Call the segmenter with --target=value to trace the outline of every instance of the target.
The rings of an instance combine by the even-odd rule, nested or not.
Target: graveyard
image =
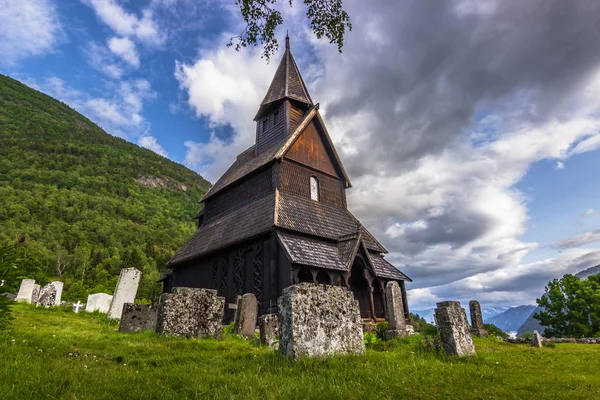
[[[424,350],[420,345],[425,337],[418,335],[367,345],[365,355],[310,358],[291,361],[267,346],[260,346],[254,338],[246,339],[233,335],[226,326],[221,339],[168,338],[149,331],[137,333],[118,333],[119,325],[100,313],[73,312],[59,307],[41,308],[26,304],[14,304],[14,319],[11,329],[0,333],[0,391],[5,399],[48,398],[104,399],[121,398],[238,398],[242,399],[299,398],[403,398],[496,399],[532,397],[554,399],[590,399],[600,397],[600,377],[597,373],[600,345],[558,344],[537,349],[528,344],[514,345],[492,338],[473,337],[478,356],[461,358],[449,357],[441,353]]]

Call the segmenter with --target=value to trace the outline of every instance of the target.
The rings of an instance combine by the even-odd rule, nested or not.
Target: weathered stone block
[[[470,310],[471,324],[471,333],[481,337],[487,337],[488,333],[484,326],[481,309],[479,302],[475,300],[471,300],[469,303]]]
[[[298,358],[304,356],[322,356],[334,354],[362,354],[365,350],[361,325],[361,320],[358,302],[351,293],[345,287],[307,283],[302,283],[285,288],[282,295],[278,300],[279,306],[279,322],[278,327],[280,352],[287,357]]]
[[[54,286],[56,291],[55,297],[55,301],[54,305],[58,305],[57,306],[61,305],[61,300],[64,283],[59,281],[54,281],[50,283],[50,284]]]
[[[531,346],[534,347],[540,348],[543,347],[543,339],[542,337],[537,330],[534,330],[533,335],[531,341]]]
[[[255,295],[251,293],[248,293],[243,295],[238,303],[238,306],[236,312],[236,319],[234,327],[234,332],[244,336],[253,336],[255,332],[258,313],[258,303]]]
[[[39,284],[35,284],[34,287],[32,296],[31,303],[37,303],[41,289],[41,287]]]
[[[278,341],[277,337],[278,329],[278,314],[265,314],[259,318],[259,324],[260,338],[261,344],[269,347],[274,348],[278,347]]]
[[[474,345],[469,330],[468,322],[465,310],[461,307],[459,302],[454,301],[438,302],[435,311],[435,317],[438,329],[445,352],[449,355],[461,356],[471,356],[476,354]]]
[[[388,322],[389,330],[393,330],[404,331],[406,326],[403,303],[401,290],[400,287],[396,281],[391,281],[386,284],[386,301],[388,317]]]
[[[115,319],[119,319],[122,314],[122,310],[125,303],[134,303],[138,288],[141,276],[141,272],[135,268],[127,268],[121,270],[119,278],[108,313],[108,318]]]
[[[33,303],[32,298],[35,285],[35,279],[23,279],[16,297],[16,301],[28,303]]]
[[[55,303],[57,292],[56,287],[51,283],[49,283],[40,290],[39,297],[37,301],[37,306],[41,306],[48,307],[56,305],[56,301]]]
[[[89,294],[87,300],[85,310],[87,312],[93,312],[97,310],[102,313],[108,313],[113,297],[114,296],[104,293],[98,293],[94,294]]]
[[[165,293],[161,295],[158,308],[158,315],[156,327],[156,333],[172,336],[199,337],[221,337],[225,298],[217,296],[216,290],[194,288],[178,287],[173,289],[173,293]]]
[[[157,308],[152,305],[145,305],[129,303],[125,303],[120,321],[119,332],[137,332],[149,330],[153,330],[156,328],[157,318]]]

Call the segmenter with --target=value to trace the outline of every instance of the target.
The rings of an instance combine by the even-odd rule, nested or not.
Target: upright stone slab
[[[539,348],[543,347],[543,339],[542,337],[537,330],[534,330],[531,343],[532,347],[536,347]]]
[[[386,284],[386,297],[385,295],[388,318],[388,325],[389,329],[386,333],[386,338],[391,339],[397,337],[407,336],[409,332],[406,328],[402,295],[400,287],[396,281],[391,281]]]
[[[16,301],[28,303],[33,303],[32,298],[34,290],[35,284],[35,279],[23,279],[16,297]]]
[[[43,287],[40,291],[39,297],[36,304],[38,306],[48,307],[56,305],[56,299],[57,291],[56,286],[50,283]]]
[[[94,294],[90,294],[87,298],[85,312],[93,312],[97,310],[102,313],[108,313],[113,298],[114,297],[110,295],[105,293],[98,293]]]
[[[469,330],[468,322],[465,310],[461,307],[459,302],[454,301],[438,302],[435,311],[435,318],[438,330],[440,334],[442,343],[445,350],[446,354],[460,357],[467,356],[472,356],[476,354],[474,345]]]
[[[61,305],[61,300],[64,283],[59,281],[54,281],[50,283],[50,284],[55,287],[56,294],[55,295],[55,301],[54,305],[58,305],[57,306]]]
[[[471,324],[471,333],[481,337],[487,337],[488,333],[484,326],[481,309],[479,302],[475,300],[471,300],[469,303],[470,310]]]
[[[345,287],[307,283],[301,283],[284,289],[282,295],[278,300],[279,306],[279,350],[285,356],[297,359],[303,356],[324,356],[334,354],[362,354],[365,350],[361,325],[361,320],[358,302],[354,297]]]
[[[253,293],[248,293],[243,295],[238,303],[238,308],[236,313],[237,317],[234,327],[234,332],[244,336],[253,336],[256,328],[258,309],[258,305],[256,297]]]
[[[137,332],[155,329],[157,321],[157,308],[152,305],[145,305],[129,303],[125,303],[120,321],[119,332]]]
[[[156,328],[156,333],[171,336],[198,337],[220,337],[222,330],[222,322],[224,315],[225,298],[217,296],[216,290],[181,287],[175,287],[172,293],[165,293],[161,295],[158,308],[158,314]]]
[[[265,314],[259,318],[259,324],[260,338],[261,344],[273,348],[277,347],[278,343],[277,337],[278,327],[278,314]]]
[[[37,304],[37,300],[38,301],[41,289],[41,287],[39,284],[35,284],[34,287],[31,302]]]
[[[108,318],[115,319],[119,319],[122,314],[122,310],[125,303],[133,303],[135,299],[141,276],[141,272],[135,268],[127,268],[121,270],[119,278],[108,313]]]

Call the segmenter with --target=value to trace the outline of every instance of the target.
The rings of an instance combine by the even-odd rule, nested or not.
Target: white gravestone
[[[32,296],[31,303],[37,303],[41,289],[41,287],[39,284],[35,284],[34,287]]]
[[[78,313],[80,309],[82,306],[82,305],[78,299],[78,302],[77,303],[73,305],[74,312],[77,313]]]
[[[126,269],[122,269],[120,275],[113,297],[112,303],[108,312],[108,318],[115,319],[120,319],[121,317],[123,308],[125,303],[134,303],[141,276],[141,272],[135,268],[128,268]]]
[[[35,280],[31,279],[23,279],[16,297],[16,301],[28,303],[32,302],[33,293],[35,285]]]
[[[114,297],[110,295],[105,293],[98,293],[94,294],[90,294],[87,299],[85,311],[88,312],[93,312],[97,310],[102,313],[108,313],[113,298]]]

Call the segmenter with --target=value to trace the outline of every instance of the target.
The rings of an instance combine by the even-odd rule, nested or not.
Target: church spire
[[[257,118],[261,115],[263,110],[270,104],[279,100],[285,99],[289,99],[301,102],[310,106],[314,105],[312,101],[290,50],[289,36],[286,35],[285,50],[284,54],[276,71],[275,75],[265,96],[261,103]]]

